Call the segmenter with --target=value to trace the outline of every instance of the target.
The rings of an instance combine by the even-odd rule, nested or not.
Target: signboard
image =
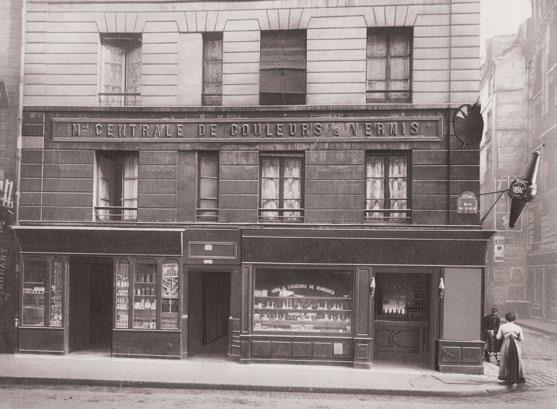
[[[187,140],[220,141],[234,139],[259,141],[263,139],[280,140],[299,140],[327,138],[335,138],[349,140],[361,139],[366,140],[413,140],[440,141],[442,136],[442,117],[421,117],[363,118],[359,117],[343,118],[276,118],[238,119],[234,118],[194,119],[144,119],[82,118],[53,118],[53,140],[73,140],[77,141],[92,140],[118,141],[124,139],[129,140],[158,142],[165,141]]]
[[[495,236],[494,239],[494,261],[497,262],[502,262],[504,261],[505,249],[505,238],[502,236]]]
[[[462,214],[478,214],[478,201],[474,193],[469,191],[465,191],[458,196],[457,201],[457,213]]]

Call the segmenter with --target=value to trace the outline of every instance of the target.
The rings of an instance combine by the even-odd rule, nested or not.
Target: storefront
[[[123,356],[180,358],[201,355],[219,356],[241,362],[286,362],[333,364],[368,367],[375,361],[397,362],[442,369],[444,352],[467,351],[469,360],[465,356],[444,366],[474,371],[470,353],[481,361],[481,342],[468,342],[445,322],[447,311],[451,314],[450,321],[469,312],[469,307],[461,304],[462,298],[478,296],[473,292],[481,286],[481,260],[486,236],[474,230],[453,232],[430,230],[420,232],[379,230],[371,231],[297,229],[285,234],[276,229],[167,229],[163,230],[42,228],[18,227],[16,231],[22,254],[21,292],[22,296],[18,345],[21,352],[66,353],[81,351]],[[458,278],[449,278],[454,266],[459,266]],[[448,346],[441,341],[455,336],[457,340]]]

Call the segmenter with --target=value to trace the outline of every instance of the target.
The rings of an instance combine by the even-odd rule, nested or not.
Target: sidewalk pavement
[[[253,364],[245,365],[230,361],[207,359],[170,360],[129,358],[113,358],[108,356],[72,354],[61,356],[21,354],[0,354],[0,383],[72,384],[118,386],[202,389],[223,389],[244,390],[345,393],[442,396],[470,396],[485,395],[506,391],[507,387],[497,382],[497,366],[485,363],[485,375],[446,374],[423,368],[412,368],[377,363],[370,369],[360,369],[330,366],[271,364]]]

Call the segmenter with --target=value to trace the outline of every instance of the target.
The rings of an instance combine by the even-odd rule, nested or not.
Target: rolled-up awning
[[[61,254],[120,255],[154,255],[182,256],[182,245],[183,229],[171,229],[105,228],[75,227],[55,226],[12,226],[20,248],[21,253]]]

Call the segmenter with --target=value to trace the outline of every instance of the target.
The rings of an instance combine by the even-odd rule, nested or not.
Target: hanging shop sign
[[[233,139],[251,140],[272,139],[316,139],[323,138],[391,140],[440,140],[442,133],[442,117],[430,117],[354,118],[290,118],[285,120],[281,118],[259,119],[189,119],[185,120],[171,119],[154,119],[138,120],[103,118],[53,118],[53,140],[74,140],[99,139],[117,141],[121,139],[160,142],[166,140],[192,140],[215,141]]]
[[[462,214],[478,214],[478,201],[474,193],[469,191],[465,191],[458,196],[457,201],[457,213]]]

